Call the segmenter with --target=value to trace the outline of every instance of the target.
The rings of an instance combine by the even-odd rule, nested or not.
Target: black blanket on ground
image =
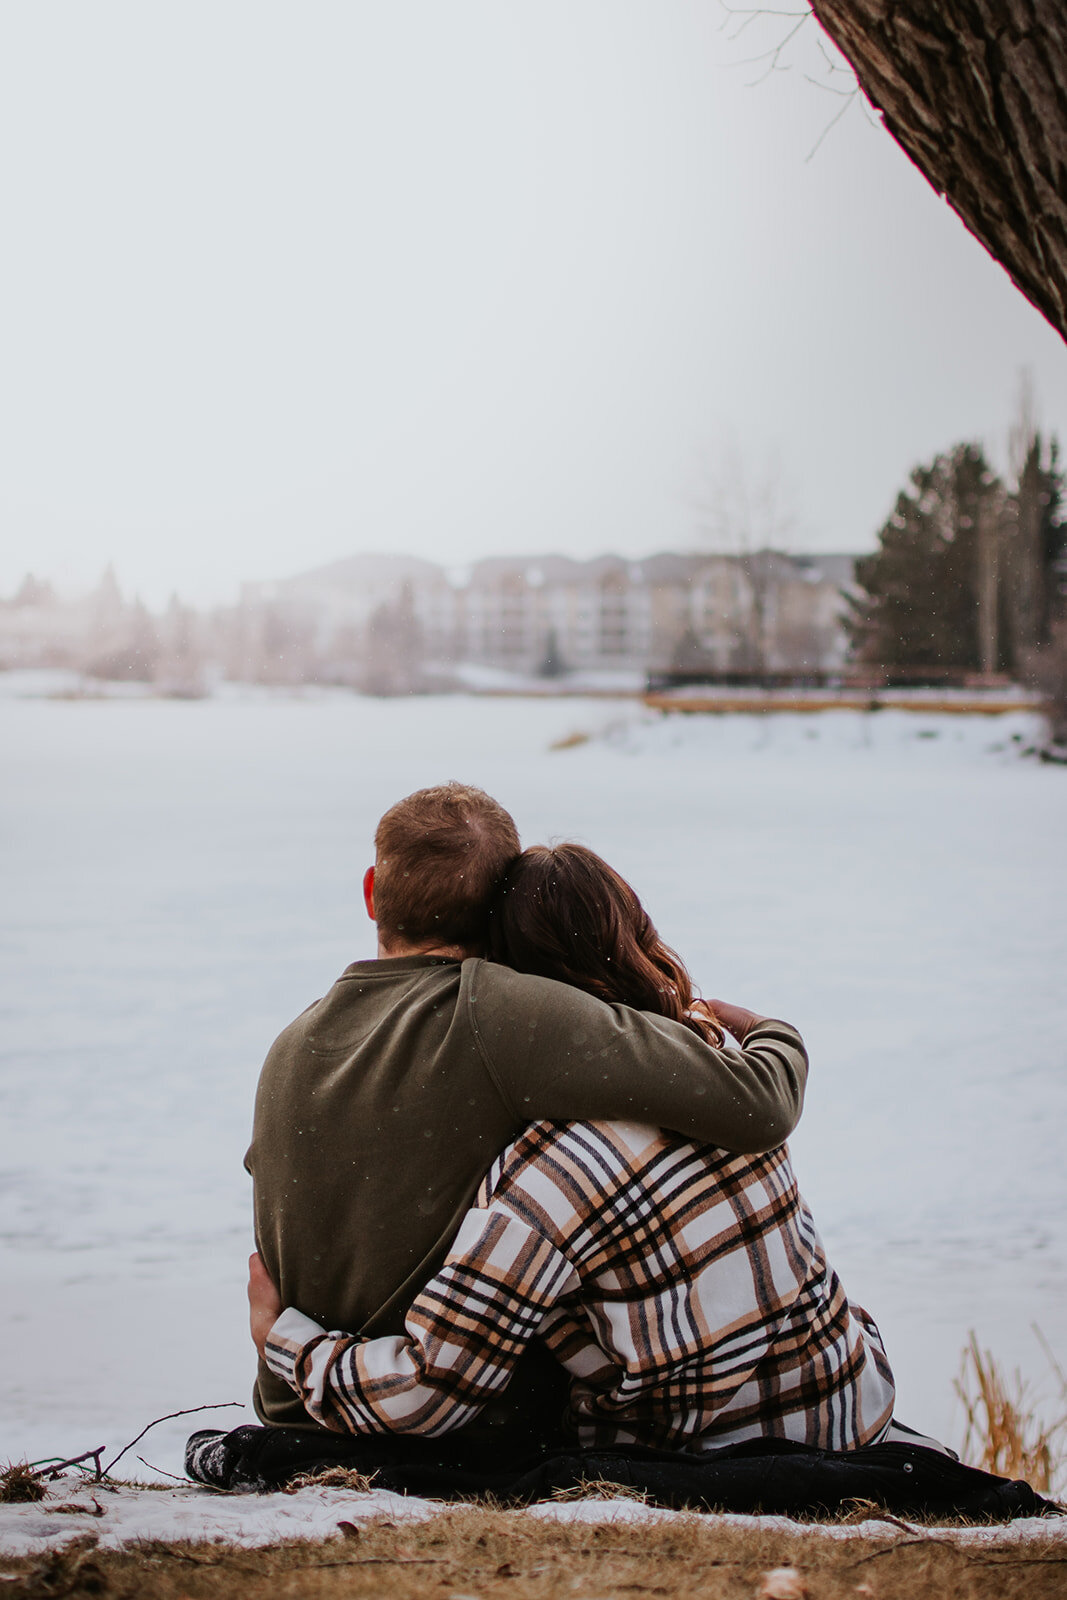
[[[286,1486],[295,1476],[340,1466],[374,1477],[374,1487],[429,1498],[455,1500],[490,1495],[502,1503],[527,1504],[593,1482],[617,1483],[638,1491],[654,1504],[668,1507],[798,1516],[839,1512],[851,1502],[870,1501],[896,1515],[958,1516],[999,1521],[1057,1511],[1025,1483],[996,1477],[923,1447],[899,1443],[875,1445],[846,1452],[824,1451],[785,1441],[761,1440],[699,1456],[652,1450],[557,1449],[528,1455],[456,1436],[439,1440],[398,1436],[338,1436],[284,1428],[243,1426],[228,1433],[202,1431],[189,1438],[185,1466],[191,1478],[223,1489],[267,1492]]]

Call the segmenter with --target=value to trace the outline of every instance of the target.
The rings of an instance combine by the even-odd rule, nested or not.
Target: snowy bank
[[[458,1507],[378,1490],[367,1493],[324,1487],[306,1487],[293,1494],[227,1494],[194,1486],[166,1488],[96,1485],[67,1478],[54,1483],[46,1500],[32,1504],[0,1505],[0,1553],[9,1556],[34,1555],[91,1532],[103,1548],[115,1549],[139,1541],[224,1541],[250,1547],[297,1540],[330,1538],[343,1531],[341,1524],[357,1525],[376,1519],[423,1519]],[[694,1515],[650,1506],[628,1498],[543,1503],[511,1513],[517,1517],[595,1524],[665,1522]],[[936,1530],[941,1537],[960,1544],[1045,1542],[1067,1544],[1067,1516],[1022,1519],[1010,1524]],[[798,1523],[782,1517],[752,1517],[729,1514],[713,1518],[724,1525],[818,1534],[835,1540],[886,1536],[885,1518],[847,1525]],[[921,1530],[926,1536],[936,1531],[924,1524]],[[900,1518],[890,1525],[900,1529]]]

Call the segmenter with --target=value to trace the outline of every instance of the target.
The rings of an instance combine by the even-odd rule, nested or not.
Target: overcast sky
[[[791,26],[775,18],[737,32],[715,0],[107,0],[0,0],[0,593],[29,569],[72,582],[93,578],[110,558],[123,584],[159,604],[173,587],[192,600],[226,599],[240,578],[279,576],[362,550],[404,551],[453,563],[501,552],[634,553],[698,547],[717,484],[777,480],[794,549],[868,548],[912,464],[963,437],[981,438],[1002,458],[1023,367],[1032,372],[1040,421],[1067,437],[1067,350],[856,100],[806,160],[842,102],[830,91],[811,18],[782,55],[783,73],[743,64]]]

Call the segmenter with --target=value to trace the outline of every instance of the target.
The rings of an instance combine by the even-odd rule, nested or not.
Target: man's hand
[[[248,1297],[250,1308],[250,1325],[252,1338],[261,1360],[264,1356],[264,1349],[267,1337],[283,1308],[281,1298],[258,1253],[253,1253],[249,1259]]]
[[[731,1005],[716,999],[694,1003],[694,1010],[698,1005],[742,1044],[750,1030],[766,1018],[747,1009]]]

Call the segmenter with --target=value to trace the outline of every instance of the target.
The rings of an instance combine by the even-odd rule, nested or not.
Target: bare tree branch
[[[859,87],[848,93],[844,103],[833,117],[829,121],[805,158],[806,163],[811,161],[831,130],[840,122],[860,93]]]
[[[152,1428],[162,1421],[211,1409],[239,1408],[244,1409],[244,1404],[240,1402],[224,1402],[181,1409],[157,1418],[152,1421],[111,1460],[102,1470],[98,1469],[97,1477],[106,1476],[122,1458]]]
[[[753,65],[766,61],[768,64],[764,72],[750,82],[749,87],[754,87],[763,82],[774,72],[789,70],[789,66],[783,67],[779,65],[782,53],[806,22],[810,20],[810,13],[802,14],[795,24],[775,46],[754,56],[739,60],[736,65],[740,66]]]

